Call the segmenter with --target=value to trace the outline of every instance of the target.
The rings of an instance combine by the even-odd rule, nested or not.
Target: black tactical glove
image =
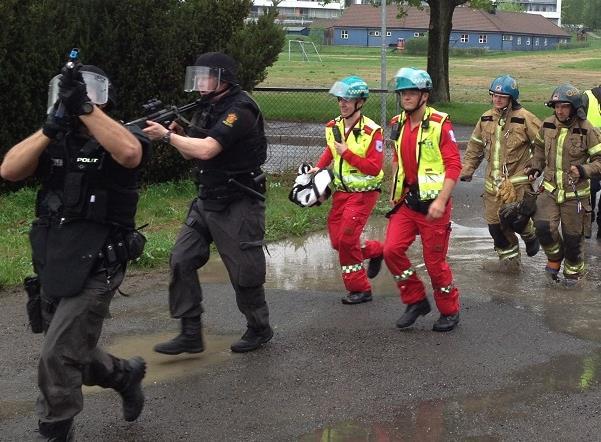
[[[512,228],[511,227],[515,221],[518,216],[519,208],[520,203],[516,202],[512,202],[514,203],[503,204],[499,210],[499,216],[500,222],[503,226]]]
[[[531,217],[535,214],[536,210],[536,201],[537,195],[533,193],[526,192],[523,200],[519,204],[519,208],[518,210],[520,214],[526,217]]]
[[[78,116],[89,113],[88,106],[91,101],[87,94],[87,90],[86,85],[80,72],[63,69],[61,79],[59,85],[59,98],[65,107],[68,113],[74,116]]]
[[[62,124],[56,117],[57,102],[51,111],[47,116],[47,118],[42,127],[42,131],[44,135],[53,140],[60,138],[59,134],[65,133],[68,129],[68,125]]]

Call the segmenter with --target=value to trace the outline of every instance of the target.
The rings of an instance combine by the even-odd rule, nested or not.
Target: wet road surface
[[[374,281],[374,302],[356,306],[345,306],[338,301],[343,292],[337,261],[323,232],[269,246],[267,294],[275,333],[273,341],[260,351],[241,355],[230,353],[229,346],[243,331],[243,323],[219,258],[215,256],[201,272],[205,296],[204,326],[207,350],[199,355],[162,356],[152,352],[152,345],[174,335],[179,325],[168,317],[166,273],[130,276],[123,289],[133,296],[117,296],[112,305],[112,319],[107,321],[101,344],[120,357],[144,356],[149,365],[145,381],[146,407],[137,423],[123,422],[117,393],[86,387],[84,411],[77,417],[77,440],[110,441],[308,441],[589,440],[601,440],[601,307],[599,266],[600,246],[595,239],[586,241],[586,254],[590,271],[585,285],[579,290],[566,290],[545,282],[542,273],[545,261],[543,254],[527,259],[522,243],[523,271],[518,275],[489,274],[480,269],[485,259],[497,259],[481,215],[481,177],[469,182],[457,186],[449,260],[462,295],[462,321],[455,331],[441,335],[430,330],[438,315],[434,311],[403,332],[395,328],[395,322],[403,310],[390,274],[385,268]],[[36,367],[41,338],[27,333],[20,295],[0,297],[1,350],[0,373],[0,440],[31,440],[35,434]],[[384,239],[385,219],[373,217],[364,237]],[[418,239],[410,255],[421,277],[428,281],[420,256]]]

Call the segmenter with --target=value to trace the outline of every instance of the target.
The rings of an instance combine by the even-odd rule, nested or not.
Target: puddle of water
[[[601,350],[584,356],[563,355],[554,358],[548,363],[538,364],[516,374],[514,382],[508,387],[482,394],[464,395],[449,398],[423,401],[408,404],[393,418],[392,422],[375,422],[343,421],[326,428],[318,429],[297,439],[302,442],[353,442],[357,441],[382,442],[415,441],[469,440],[488,441],[507,440],[508,434],[494,434],[493,430],[484,435],[477,428],[491,428],[505,426],[514,419],[528,420],[529,406],[541,407],[545,395],[555,393],[574,394],[598,387],[601,380]]]
[[[126,358],[134,356],[142,356],[147,364],[147,369],[144,384],[154,384],[166,380],[171,381],[175,379],[205,372],[215,366],[231,360],[232,356],[229,345],[240,337],[239,336],[215,335],[209,335],[205,333],[205,349],[202,353],[194,354],[184,354],[172,356],[158,354],[152,350],[155,344],[174,338],[173,332],[169,334],[139,335],[125,336],[114,340],[111,345],[104,347],[106,351],[119,357]],[[84,393],[95,393],[105,390],[99,387],[91,387],[83,386]]]

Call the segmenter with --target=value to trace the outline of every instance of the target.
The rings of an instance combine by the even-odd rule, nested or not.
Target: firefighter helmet
[[[517,102],[519,95],[519,90],[517,82],[514,78],[509,75],[505,75],[497,77],[493,80],[490,86],[489,91],[490,94],[497,94],[510,96],[513,101]]]

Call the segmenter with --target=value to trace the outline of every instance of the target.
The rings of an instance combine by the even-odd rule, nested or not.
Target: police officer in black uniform
[[[39,276],[39,285],[29,278],[27,287],[41,286],[41,291],[28,290],[33,306],[29,312],[32,330],[45,333],[38,371],[39,398],[36,405],[40,438],[55,441],[73,440],[73,419],[83,408],[82,385],[96,385],[117,390],[122,398],[124,419],[134,421],[142,411],[144,400],[141,384],[147,367],[141,356],[123,360],[107,353],[97,346],[103,323],[109,312],[110,301],[123,279],[127,261],[141,254],[144,239],[133,227],[138,199],[137,183],[140,166],[149,154],[150,140],[139,130],[126,128],[106,114],[105,110],[114,103],[114,93],[107,76],[101,69],[90,65],[75,65],[67,68],[51,82],[50,96],[58,97],[42,128],[10,149],[0,167],[0,176],[10,181],[19,181],[33,175],[41,181],[36,203],[36,217],[30,233],[34,269]]]
[[[187,67],[185,90],[199,92],[202,100],[200,109],[195,113],[186,131],[178,124],[172,123],[169,130],[157,123],[149,122],[144,131],[154,140],[162,139],[178,150],[184,158],[194,160],[198,169],[199,195],[193,200],[170,257],[171,277],[169,288],[170,312],[173,318],[181,318],[181,333],[173,339],[155,346],[155,351],[163,354],[198,353],[204,350],[201,328],[202,294],[197,272],[209,260],[210,244],[214,242],[227,270],[236,295],[237,307],[246,317],[247,329],[242,338],[231,346],[232,352],[245,352],[255,350],[272,338],[273,331],[269,323],[269,313],[263,286],[265,279],[265,259],[263,248],[265,221],[265,180],[261,168],[266,159],[266,141],[262,114],[257,105],[237,83],[237,63],[228,55],[212,51],[198,57],[194,66]]]

